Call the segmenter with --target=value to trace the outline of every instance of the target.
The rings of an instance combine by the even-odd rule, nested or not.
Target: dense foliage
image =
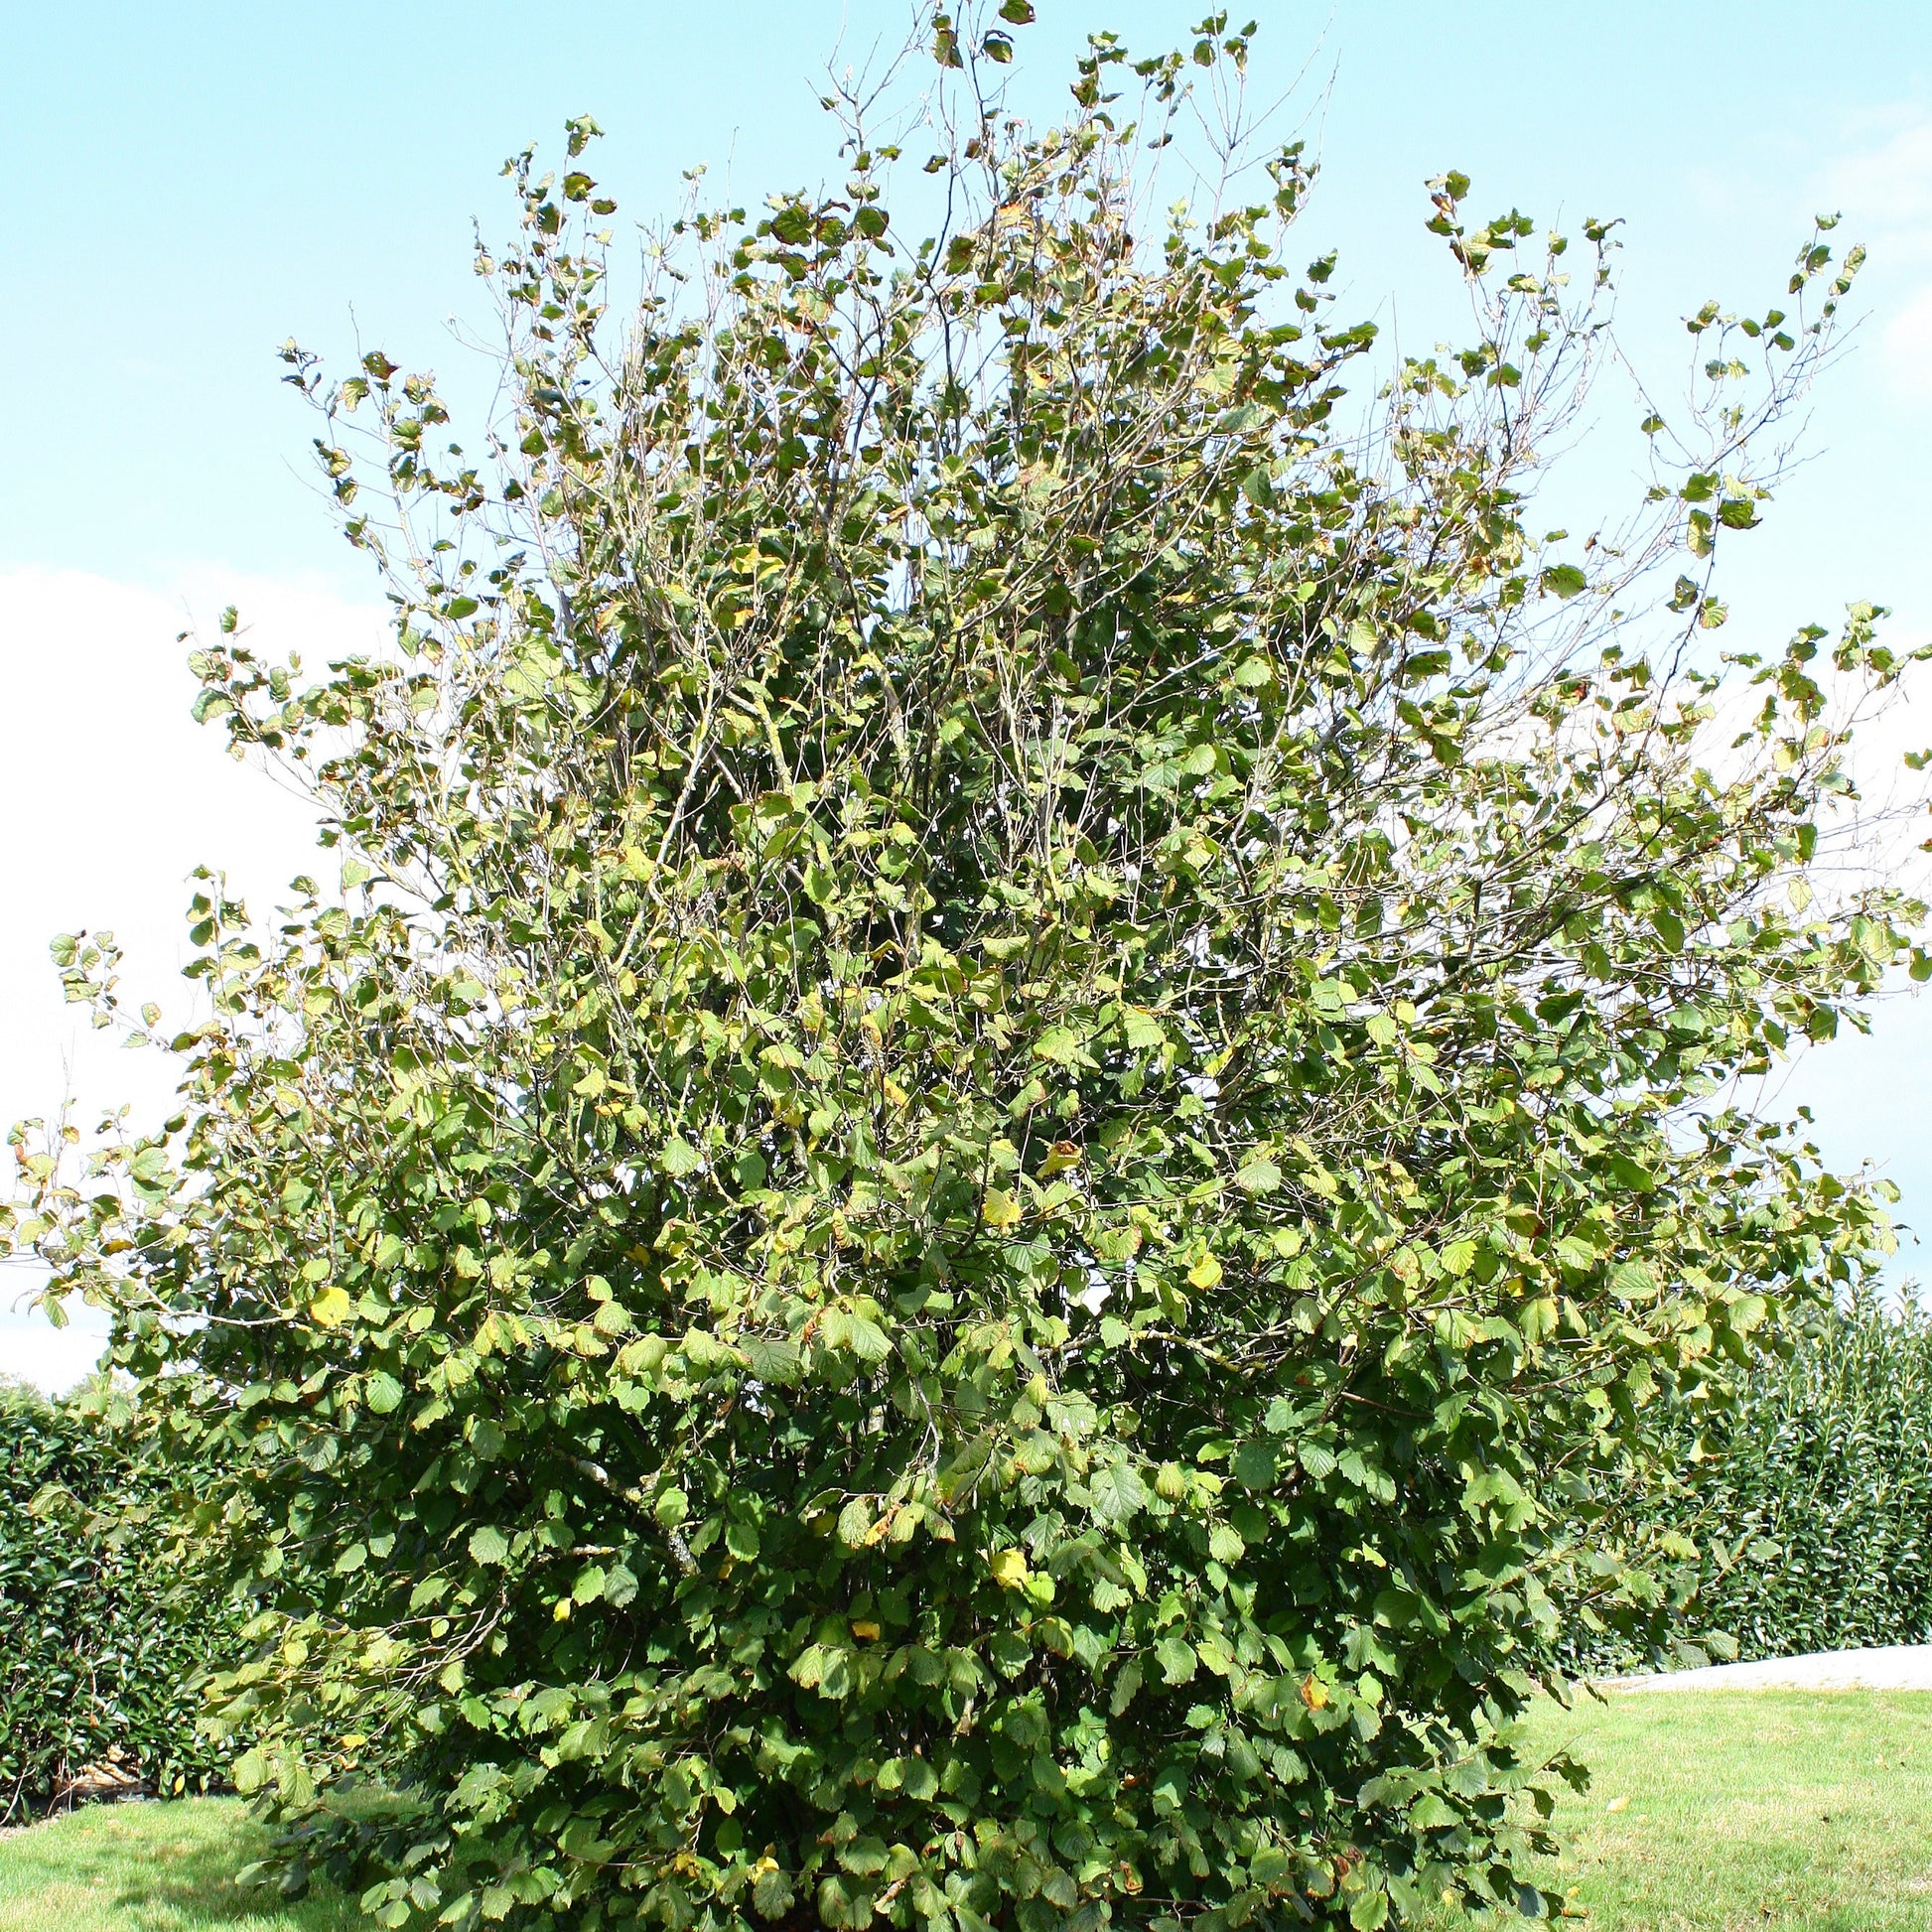
[[[1761,1364],[1739,1379],[1731,1401],[1684,1432],[1676,1495],[1655,1497],[1647,1513],[1659,1527],[1688,1533],[1697,1545],[1680,1584],[1695,1588],[1698,1621],[1730,1635],[1744,1657],[1770,1657],[1858,1646],[1932,1642],[1932,1319],[1919,1308],[1890,1312],[1869,1297],[1810,1323],[1786,1359]]]
[[[147,1441],[108,1413],[113,1405],[80,1397],[53,1404],[27,1388],[0,1383],[0,1822],[13,1823],[55,1801],[85,1769],[111,1763],[116,1773],[168,1794],[218,1783],[228,1754],[199,1732],[200,1687],[212,1669],[240,1660],[239,1617],[170,1530],[169,1501],[177,1479]]]
[[[236,1773],[298,1827],[287,1883],[318,1860],[359,1883],[378,1923],[1018,1928],[1386,1922],[1446,1891],[1535,1907],[1514,1729],[1536,1659],[1571,1622],[1647,1629],[1664,1598],[1645,1532],[1605,1505],[1660,1452],[1669,1403],[1747,1350],[1768,1309],[1858,1281],[1888,1240],[1882,1206],[1731,1101],[1729,1081],[1836,1028],[1911,943],[1920,908],[1885,890],[1808,897],[1848,796],[1843,708],[1897,676],[1867,610],[1766,656],[1721,657],[1712,574],[1769,492],[1755,441],[1813,368],[1845,277],[1814,237],[1778,311],[1698,317],[1703,413],[1645,423],[1656,482],[1630,528],[1580,542],[1531,534],[1525,494],[1604,337],[1611,239],[1465,218],[1460,176],[1436,183],[1434,226],[1470,291],[1475,341],[1345,389],[1374,343],[1283,256],[1311,172],[1291,147],[1163,215],[1161,144],[1232,103],[1248,44],[1211,21],[1192,55],[1135,65],[1107,38],[1081,63],[1067,124],[1037,134],[998,104],[1011,34],[939,15],[935,92],[883,132],[850,100],[844,187],[677,223],[635,308],[614,316],[583,122],[559,177],[515,163],[521,231],[480,267],[503,305],[506,411],[466,454],[433,380],[373,351],[337,386],[290,348],[345,522],[397,600],[397,651],[304,682],[231,631],[198,658],[204,714],[314,784],[343,873],[262,935],[210,881],[192,926],[209,1017],[186,1033],[179,1117],[73,1165],[28,1135],[14,1236],[117,1314],[116,1359],[236,1469],[206,1509],[268,1606],[225,1710],[263,1733]],[[885,199],[901,140],[934,178],[935,238],[903,241]],[[81,936],[60,947],[72,995],[115,1017],[112,948]],[[340,1808],[335,1790],[373,1764],[395,1802]]]

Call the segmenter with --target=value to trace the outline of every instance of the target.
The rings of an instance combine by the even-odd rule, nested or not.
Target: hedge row
[[[1657,1648],[1646,1652],[1586,1617],[1557,1643],[1556,1660],[1567,1669],[1593,1673],[1678,1665],[1733,1656],[1748,1660],[1858,1647],[1932,1642],[1932,1315],[1916,1305],[1890,1311],[1864,1299],[1813,1322],[1782,1359],[1755,1356],[1734,1374],[1727,1403],[1685,1408],[1676,1419],[1677,1453],[1663,1462],[1643,1494],[1592,1496],[1587,1509],[1608,1551],[1641,1544],[1663,1553]]]
[[[166,1505],[176,1478],[129,1424],[84,1397],[54,1404],[19,1386],[0,1385],[0,1822],[14,1822],[60,1801],[91,1767],[110,1765],[150,1790],[173,1794],[220,1783],[227,1751],[196,1732],[201,1680],[210,1667],[233,1661],[239,1618],[235,1608],[171,1535]]]
[[[1696,1474],[1700,1619],[1734,1636],[1743,1657],[1769,1657],[1829,1649],[1932,1641],[1932,1320],[1920,1310],[1889,1313],[1867,1302],[1842,1312],[1799,1342],[1789,1361],[1757,1368],[1733,1408],[1704,1433],[1713,1455]]]

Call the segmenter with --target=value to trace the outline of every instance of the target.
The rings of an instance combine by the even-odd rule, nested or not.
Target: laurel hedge
[[[1709,1456],[1696,1480],[1703,1615],[1734,1636],[1744,1657],[1771,1657],[1820,1650],[1932,1641],[1932,1316],[1918,1307],[1889,1311],[1866,1299],[1846,1308],[1802,1335],[1789,1358],[1753,1374],[1704,1438]]]
[[[1591,1673],[1932,1641],[1932,1312],[1914,1303],[1888,1307],[1863,1294],[1821,1313],[1813,1310],[1777,1351],[1755,1352],[1704,1401],[1681,1404],[1663,1430],[1677,1448],[1634,1494],[1594,1497],[1597,1519],[1614,1540],[1650,1552],[1660,1603],[1648,1649],[1584,1617],[1555,1648],[1564,1667]]]
[[[238,1608],[171,1531],[168,1503],[182,1472],[160,1454],[151,1434],[95,1392],[56,1404],[27,1388],[0,1385],[0,1822],[14,1823],[88,1787],[87,1770],[110,1767],[105,1783],[133,1780],[149,1791],[174,1794],[222,1784],[227,1751],[197,1730],[201,1681],[211,1666],[236,1661]]]

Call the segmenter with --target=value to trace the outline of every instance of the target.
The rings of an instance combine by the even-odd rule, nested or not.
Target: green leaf
[[[700,1171],[704,1165],[702,1156],[681,1137],[673,1137],[664,1147],[659,1158],[659,1166],[666,1174],[674,1178],[682,1178]]]
[[[1182,1638],[1171,1634],[1160,1639],[1155,1646],[1154,1655],[1163,1672],[1164,1681],[1171,1686],[1189,1683],[1196,1674],[1196,1657],[1194,1649]]]
[[[507,1562],[510,1546],[501,1531],[492,1526],[484,1526],[476,1530],[469,1540],[469,1552],[473,1561],[485,1566],[501,1566]]]
[[[385,1371],[377,1370],[366,1376],[364,1384],[364,1398],[372,1412],[381,1415],[392,1413],[401,1403],[404,1392],[401,1383]]]
[[[1353,1899],[1349,1908],[1349,1923],[1355,1932],[1377,1932],[1389,1922],[1389,1904],[1387,1894],[1380,1890],[1362,1892]]]
[[[1089,1488],[1093,1513],[1100,1520],[1113,1523],[1124,1522],[1146,1505],[1147,1492],[1137,1473],[1124,1460],[1098,1468],[1090,1477]]]
[[[742,1335],[739,1345],[746,1356],[751,1373],[758,1381],[779,1387],[796,1386],[801,1376],[802,1355],[797,1343],[787,1338],[772,1338],[756,1335]]]
[[[753,1902],[758,1914],[766,1919],[780,1919],[790,1910],[795,1895],[790,1875],[779,1867],[768,1866],[759,1871],[753,1885]]]

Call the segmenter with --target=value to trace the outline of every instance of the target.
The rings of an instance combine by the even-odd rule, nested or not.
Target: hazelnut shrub
[[[191,916],[207,1018],[181,1035],[177,1116],[85,1149],[23,1128],[10,1239],[116,1313],[115,1357],[182,1440],[222,1439],[199,1520],[259,1603],[251,1662],[220,1679],[215,1718],[254,1738],[233,1774],[283,1826],[282,1883],[330,1869],[382,1925],[1160,1928],[1402,1923],[1447,1895],[1551,1910],[1523,1874],[1569,1763],[1525,1762],[1513,1724],[1567,1631],[1671,1640],[1679,1550],[1616,1513],[1682,1415],[1797,1308],[1865,1278],[1890,1242],[1883,1202],[1750,1107],[1750,1076],[1849,1020],[1915,947],[1919,905],[1843,863],[1865,835],[1847,740],[1904,673],[1867,607],[1765,651],[1728,648],[1713,573],[1764,514],[1781,419],[1816,369],[1855,263],[1814,235],[1772,312],[1693,316],[1698,377],[1679,417],[1599,411],[1652,480],[1589,540],[1532,533],[1531,491],[1606,357],[1612,230],[1474,220],[1457,174],[1423,208],[1469,303],[1466,348],[1391,357],[1288,252],[1312,170],[1303,153],[1240,140],[1247,38],[1217,19],[1167,60],[1090,42],[1063,122],[1040,131],[1002,104],[1031,9],[933,17],[881,99],[834,93],[843,180],[747,214],[702,204],[646,241],[634,297],[575,121],[560,173],[515,160],[516,234],[478,262],[505,326],[496,412],[461,445],[434,380],[371,352],[342,381],[290,346],[343,522],[395,600],[395,649],[313,674],[262,660],[233,623],[196,657],[204,717],[314,788],[333,878],[255,928],[210,875]],[[80,934],[57,946],[71,994],[119,1025],[112,943]]]

